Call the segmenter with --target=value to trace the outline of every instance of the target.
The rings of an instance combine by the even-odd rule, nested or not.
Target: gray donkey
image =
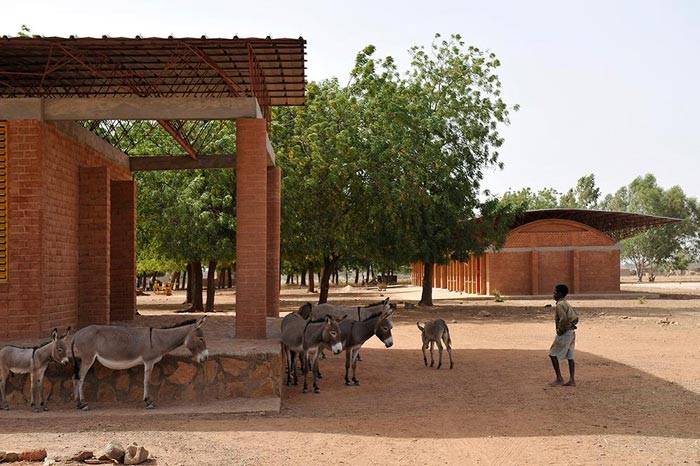
[[[51,359],[66,365],[69,361],[67,351],[66,338],[70,330],[69,326],[65,334],[59,337],[57,329],[53,330],[51,340],[39,346],[31,347],[6,346],[0,349],[0,408],[8,410],[9,406],[6,400],[5,394],[6,382],[11,372],[19,374],[30,373],[31,389],[31,406],[34,412],[49,410],[46,403],[43,381],[45,372]],[[41,401],[39,406],[37,402],[39,396]]]
[[[337,317],[327,315],[323,319],[306,321],[302,335],[302,347],[304,354],[304,362],[303,366],[304,380],[303,392],[306,393],[308,389],[307,383],[309,368],[312,368],[314,393],[320,393],[320,389],[318,385],[318,357],[321,350],[325,348],[330,348],[333,354],[338,354],[342,351],[343,345],[339,325],[347,316]]]
[[[382,301],[364,306],[355,306],[337,305],[326,303],[316,305],[312,305],[312,319],[319,319],[326,315],[331,315],[337,317],[347,316],[348,320],[361,321],[371,316],[381,314],[381,312],[388,312],[391,308],[388,297]],[[361,362],[361,358],[358,352],[356,358]],[[321,351],[321,358],[325,359],[325,355]]]
[[[299,330],[311,316],[312,304],[307,302],[296,311],[288,314],[283,318],[281,325],[281,334],[282,332],[281,346],[287,369],[287,386],[298,384],[295,360],[298,355],[303,370],[304,361],[302,355],[301,336],[302,332]],[[284,342],[286,341],[295,347],[294,351]]]
[[[327,315],[338,317],[346,316],[351,320],[360,321],[369,317],[391,309],[389,303],[388,297],[382,301],[364,306],[354,306],[336,305],[328,303],[312,305],[311,317],[314,319],[319,319]]]
[[[437,369],[440,369],[442,364],[442,357],[443,349],[441,341],[445,344],[449,357],[450,365],[450,369],[453,369],[453,364],[451,348],[451,340],[448,328],[446,322],[442,319],[435,320],[426,322],[423,328],[418,321],[417,325],[422,334],[422,349],[425,365],[428,366],[426,354],[426,350],[430,345],[430,367],[434,366],[433,351],[433,347],[436,343],[439,353],[439,360]]]
[[[393,325],[390,319],[395,310],[391,309],[376,314],[359,321],[354,321],[346,320],[340,323],[340,329],[346,354],[345,369],[345,385],[351,385],[349,377],[349,370],[352,360],[352,381],[354,385],[359,385],[359,381],[356,377],[356,364],[360,349],[363,344],[375,334],[389,349],[393,344],[392,330]]]
[[[206,322],[206,315],[198,320],[192,319],[167,327],[158,328],[91,325],[80,330],[74,335],[71,349],[74,359],[74,391],[77,408],[85,410],[89,407],[84,400],[83,385],[85,377],[96,360],[110,369],[127,369],[142,364],[144,368],[144,402],[147,409],[155,408],[154,400],[149,397],[149,384],[151,372],[155,364],[161,360],[164,355],[183,345],[190,351],[196,361],[201,363],[207,359],[208,352],[201,326]]]

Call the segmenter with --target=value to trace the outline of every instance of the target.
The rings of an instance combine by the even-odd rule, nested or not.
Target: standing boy
[[[578,315],[565,299],[569,291],[567,286],[563,284],[555,285],[553,297],[556,302],[555,313],[556,337],[550,349],[549,355],[556,375],[556,380],[549,385],[556,386],[575,386],[575,364],[574,360],[575,342],[576,337],[575,333],[576,325],[578,322]],[[559,360],[567,359],[569,368],[570,380],[564,384],[559,364]]]

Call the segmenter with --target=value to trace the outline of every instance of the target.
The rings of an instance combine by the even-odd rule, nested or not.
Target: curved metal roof
[[[571,208],[555,208],[551,209],[528,210],[517,218],[512,228],[518,227],[534,221],[548,219],[561,219],[575,221],[587,225],[605,233],[617,241],[631,237],[648,229],[681,222],[682,219],[625,212],[595,210]]]

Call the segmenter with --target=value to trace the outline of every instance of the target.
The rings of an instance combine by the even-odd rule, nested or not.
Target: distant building
[[[568,285],[572,293],[601,293],[620,292],[620,240],[633,236],[647,229],[680,221],[676,219],[630,213],[576,209],[546,209],[526,211],[514,224],[508,234],[503,248],[485,253],[466,262],[453,261],[448,264],[433,266],[433,287],[475,294],[488,295],[497,292],[504,295],[549,295],[556,284],[561,283]],[[412,266],[412,284],[422,285],[424,264],[415,262]]]

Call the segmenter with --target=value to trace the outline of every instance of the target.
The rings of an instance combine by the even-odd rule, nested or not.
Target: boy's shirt
[[[578,315],[569,304],[566,300],[562,299],[556,303],[555,319],[556,331],[558,335],[562,335],[569,330],[576,329],[576,325],[578,321]]]

